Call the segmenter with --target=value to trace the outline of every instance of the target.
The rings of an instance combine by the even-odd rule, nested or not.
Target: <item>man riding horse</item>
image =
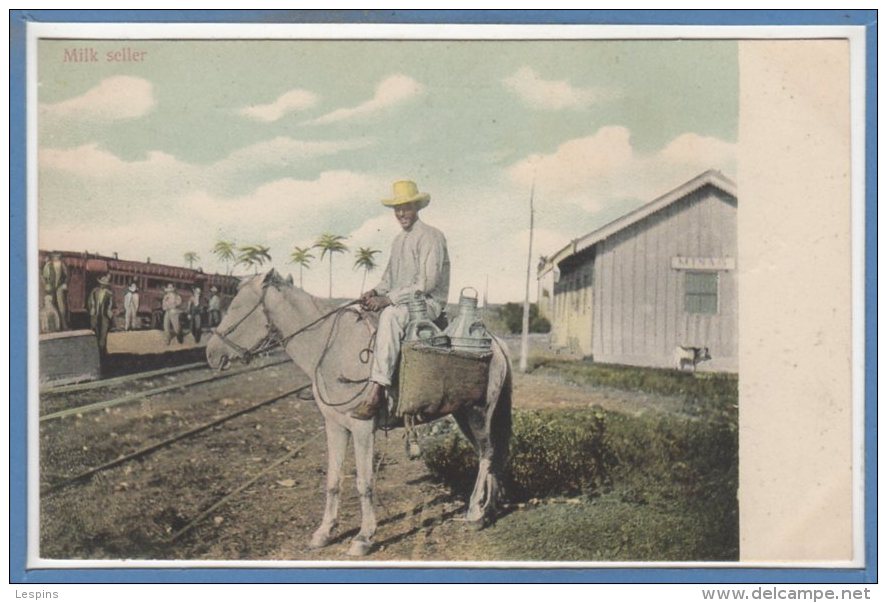
[[[379,284],[361,296],[363,308],[373,311],[381,311],[376,337],[370,379],[371,386],[366,399],[350,415],[359,420],[371,420],[386,401],[386,388],[390,387],[397,364],[406,327],[409,321],[408,302],[418,295],[424,297],[430,320],[436,320],[446,307],[450,281],[450,265],[445,237],[439,230],[419,220],[418,212],[430,203],[430,195],[420,192],[413,181],[396,181],[393,186],[394,198],[382,200],[383,205],[393,208],[395,217],[403,230],[394,239],[388,264]]]
[[[445,238],[439,231],[418,220],[418,212],[430,202],[429,195],[420,193],[414,182],[404,181],[394,184],[394,198],[382,202],[393,209],[403,231],[394,239],[390,260],[380,284],[361,297],[365,308],[380,313],[378,331],[373,335],[372,322],[350,305],[340,306],[313,297],[272,270],[244,281],[206,347],[208,365],[222,371],[235,359],[248,359],[274,345],[281,345],[302,372],[311,377],[314,400],[324,420],[327,445],[326,497],[323,518],[311,537],[309,547],[318,548],[333,544],[338,515],[343,465],[350,436],[355,456],[355,482],[361,509],[360,530],[351,540],[348,555],[367,555],[372,548],[377,525],[374,507],[374,435],[378,425],[372,418],[386,400],[385,388],[390,386],[409,316],[408,303],[418,294],[424,299],[429,317],[439,317],[447,301],[450,269]],[[477,453],[477,475],[464,517],[471,525],[481,527],[495,518],[500,483],[507,459],[511,432],[512,370],[506,346],[493,336],[483,398],[450,391],[456,403],[447,409]],[[374,336],[374,355],[371,364],[365,351]]]

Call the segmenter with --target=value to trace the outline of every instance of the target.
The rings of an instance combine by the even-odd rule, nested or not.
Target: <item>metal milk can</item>
[[[428,315],[426,302],[424,297],[420,292],[408,302],[409,320],[406,329],[404,341],[414,341],[429,340],[429,343],[435,344],[435,339],[441,335],[441,331],[430,319]]]
[[[449,337],[451,346],[457,350],[473,352],[485,352],[490,350],[491,344],[491,338],[478,313],[478,291],[472,287],[465,287],[460,291],[459,314],[444,333]],[[466,294],[468,290],[474,291],[474,296]]]

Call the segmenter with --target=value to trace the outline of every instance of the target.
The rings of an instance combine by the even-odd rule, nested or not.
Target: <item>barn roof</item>
[[[689,181],[650,202],[583,236],[573,240],[546,260],[537,273],[539,278],[565,259],[577,253],[589,248],[613,235],[684,198],[688,195],[706,186],[713,186],[736,198],[737,194],[736,184],[717,170],[712,169],[702,173]]]

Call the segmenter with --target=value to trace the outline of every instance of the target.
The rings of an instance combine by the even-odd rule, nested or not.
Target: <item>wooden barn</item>
[[[711,359],[698,365],[698,370],[738,371],[737,296],[736,258],[737,252],[737,195],[735,183],[713,169],[603,227],[573,241],[538,265],[540,312],[552,322],[551,345],[557,348],[566,349],[599,362],[658,367],[673,367],[676,346],[708,347]]]

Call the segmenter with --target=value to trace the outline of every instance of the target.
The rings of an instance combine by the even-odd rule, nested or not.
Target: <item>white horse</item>
[[[359,310],[355,305],[335,307],[306,293],[272,270],[244,282],[205,348],[210,367],[223,370],[235,359],[247,361],[255,354],[280,343],[297,366],[312,379],[315,400],[325,422],[328,451],[325,512],[320,525],[311,538],[310,547],[319,548],[331,543],[338,513],[340,481],[349,432],[353,439],[362,518],[360,531],[351,541],[349,555],[365,555],[371,550],[376,521],[373,504],[373,449],[376,420],[356,420],[349,414],[361,401],[368,391],[369,363],[377,316]],[[470,403],[452,413],[458,425],[476,450],[479,460],[479,469],[465,518],[478,528],[493,520],[499,492],[499,480],[506,461],[511,430],[511,364],[504,345],[495,339],[485,400]]]

